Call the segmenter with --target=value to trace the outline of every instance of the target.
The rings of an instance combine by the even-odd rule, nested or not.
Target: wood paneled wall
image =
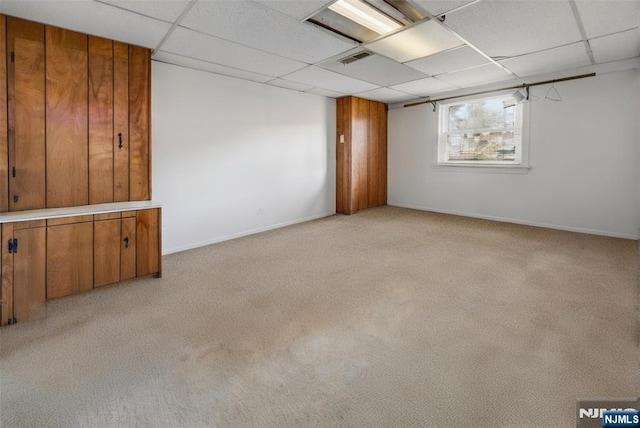
[[[350,96],[337,99],[336,175],[336,212],[344,214],[351,214],[363,209],[385,205],[387,200],[387,110],[385,104]]]

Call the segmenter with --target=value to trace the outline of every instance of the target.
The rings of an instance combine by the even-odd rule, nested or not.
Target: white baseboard
[[[215,238],[209,240],[201,241],[191,244],[183,246],[164,249],[163,248],[162,255],[166,255],[179,252],[197,248],[246,236],[280,228],[310,221],[330,216],[335,215],[335,212],[326,212],[320,214],[279,223],[236,233]]]
[[[541,227],[565,231],[619,238],[636,240],[640,239],[638,235],[626,234],[592,229],[573,227],[569,226],[546,223],[503,217],[482,215],[473,213],[462,212],[453,210],[446,210],[409,204],[393,203],[387,205],[405,208],[455,215],[482,219],[523,225]]]

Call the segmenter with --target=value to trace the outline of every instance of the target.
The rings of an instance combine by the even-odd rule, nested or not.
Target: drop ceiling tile
[[[200,31],[207,34],[265,51],[308,63],[318,62],[357,46],[356,42],[349,41],[333,36],[311,24],[302,22],[255,2],[238,0],[236,1],[200,1],[194,6],[181,22],[182,26]]]
[[[19,0],[2,0],[2,13],[85,33],[154,49],[171,27],[168,23],[129,12],[93,1],[60,1],[33,0],[29,1]]]
[[[473,2],[475,0],[414,0],[414,3],[434,15],[440,15]]]
[[[583,40],[568,1],[480,1],[446,17],[446,24],[470,43],[493,58],[516,56],[543,50]]]
[[[308,17],[334,1],[332,0],[298,0],[294,1],[290,0],[256,0],[268,7],[290,16],[300,21]]]
[[[346,94],[328,90],[320,88],[314,88],[306,91],[304,92],[332,98],[339,98],[345,96],[346,96]]]
[[[181,55],[217,64],[261,74],[277,77],[304,68],[306,64],[267,53],[241,45],[183,28],[178,26],[162,47],[162,51]]]
[[[462,41],[453,33],[442,26],[434,20],[429,20],[420,23],[381,39],[376,40],[365,45],[367,49],[395,60],[402,63],[412,60],[430,55],[462,45]]]
[[[370,91],[363,92],[355,94],[356,96],[367,99],[384,103],[394,103],[399,102],[406,101],[418,98],[419,97],[402,92],[387,88],[380,88]]]
[[[464,70],[440,75],[438,78],[450,84],[464,88],[472,87],[490,83],[513,79],[516,77],[509,74],[497,65],[491,64],[488,64]]]
[[[332,59],[316,65],[322,68],[382,86],[388,86],[418,79],[423,78],[428,76],[421,72],[384,57],[373,54],[373,55],[345,65],[341,63],[336,59]]]
[[[500,63],[519,76],[526,76],[550,72],[565,70],[578,67],[591,65],[591,62],[587,54],[583,43],[579,42],[573,44],[552,49],[505,60]]]
[[[303,69],[284,76],[284,79],[300,83],[307,84],[312,86],[345,94],[351,94],[361,92],[378,88],[379,86],[336,73],[314,66],[310,66]]]
[[[114,6],[132,11],[154,18],[172,22],[176,20],[184,10],[189,3],[189,0],[96,0],[96,1],[109,4]]]
[[[632,0],[598,1],[588,0],[579,0],[576,2],[579,15],[583,23],[588,38],[593,38],[618,32],[638,27],[640,24],[640,1]]]
[[[406,63],[406,65],[421,71],[430,75],[436,75],[456,71],[475,66],[485,64],[490,62],[487,58],[468,46],[462,46],[460,47],[412,61]]]
[[[158,61],[181,66],[198,70],[205,71],[237,78],[264,83],[274,78],[270,76],[265,75],[232,68],[204,61],[173,54],[164,51],[160,51],[153,54],[153,59]]]
[[[635,29],[607,36],[591,39],[589,41],[595,59],[597,63],[602,63],[630,58],[640,57],[640,29]]]
[[[313,88],[312,86],[295,82],[278,78],[267,82],[270,85],[298,91],[306,91]]]
[[[391,89],[393,89],[420,97],[424,97],[439,93],[458,89],[458,87],[434,78],[427,78],[392,86]]]

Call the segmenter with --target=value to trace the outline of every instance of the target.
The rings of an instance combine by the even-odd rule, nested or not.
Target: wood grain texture
[[[120,245],[120,281],[137,277],[136,276],[136,218],[134,217],[122,218],[121,228]]]
[[[7,42],[6,38],[7,34],[6,23],[6,17],[0,14],[0,106],[3,106],[0,110],[0,212],[7,212],[9,209],[9,200],[8,165],[9,161],[8,156],[8,132],[7,93],[7,52],[6,48]]]
[[[386,126],[387,114],[385,104],[351,96],[338,99],[337,104],[337,123],[338,137],[345,134],[345,144],[337,142],[336,159],[336,209],[337,213],[350,214],[368,208],[386,204],[387,194],[387,130]]]
[[[47,271],[47,299],[61,297],[93,289],[93,223],[87,222],[47,227],[47,243],[46,247]]]
[[[96,214],[94,215],[94,219],[95,221],[106,220],[119,219],[123,216],[121,212],[112,212],[114,213]]]
[[[88,68],[87,35],[54,27],[46,26],[46,133],[47,137],[46,148],[47,207],[62,207],[84,205],[89,203],[89,177],[88,166],[89,162],[88,137]]]
[[[16,176],[9,175],[9,210],[14,211],[43,208],[46,206],[45,179],[45,25],[7,16],[7,56],[14,52],[14,61],[7,61],[7,70],[8,168],[16,167]]]
[[[14,230],[14,237],[18,242],[18,251],[13,254],[13,283],[14,305],[14,316],[18,322],[25,322],[40,318],[46,315],[45,301],[46,297],[46,231],[44,227]]]
[[[88,63],[89,67],[88,82],[89,122],[88,126],[89,140],[89,203],[94,204],[114,202],[114,137],[113,133],[114,119],[114,74],[113,41],[89,35],[88,42]]]
[[[128,45],[117,42],[113,42],[114,58],[114,138],[113,142],[114,152],[114,202],[121,202],[129,200],[129,87],[129,49]],[[122,147],[120,147],[120,138],[122,141]]]
[[[130,173],[129,198],[133,201],[150,199],[150,88],[150,50],[130,45],[129,50],[129,166]]]
[[[94,224],[94,287],[98,287],[120,281],[120,254],[121,248],[120,244],[121,232],[121,219],[112,220],[96,221]]]
[[[147,210],[141,210],[137,211],[136,224],[137,253],[136,270],[138,277],[147,276],[153,274],[159,274],[161,271],[161,264],[160,253],[161,247],[160,242],[160,213],[159,209],[149,209]]]
[[[1,287],[0,322],[0,326],[8,324],[8,322],[13,316],[13,254],[9,252],[6,243],[9,239],[13,237],[13,223],[3,223],[1,229],[2,238],[1,261]]]
[[[58,218],[46,219],[46,225],[48,226],[63,225],[68,224],[86,222],[93,222],[93,215],[79,215],[81,216],[62,217]]]
[[[351,113],[351,97],[345,97],[337,99],[336,166],[336,213],[351,214],[351,176],[350,172],[351,154],[351,123],[350,119]],[[344,143],[340,143],[340,138],[341,134],[344,138]]]

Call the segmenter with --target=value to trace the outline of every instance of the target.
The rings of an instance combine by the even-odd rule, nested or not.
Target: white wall
[[[160,63],[152,62],[152,136],[153,200],[163,205],[163,253],[170,253],[335,213],[335,100]]]
[[[388,203],[393,205],[599,234],[637,239],[640,225],[640,127],[640,72],[636,69],[556,84],[563,99],[562,103],[543,100],[549,86],[531,87],[532,94],[542,99],[531,103],[530,162],[533,168],[525,175],[473,172],[454,172],[432,167],[437,128],[437,113],[433,113],[431,104],[389,111],[388,144]]]

